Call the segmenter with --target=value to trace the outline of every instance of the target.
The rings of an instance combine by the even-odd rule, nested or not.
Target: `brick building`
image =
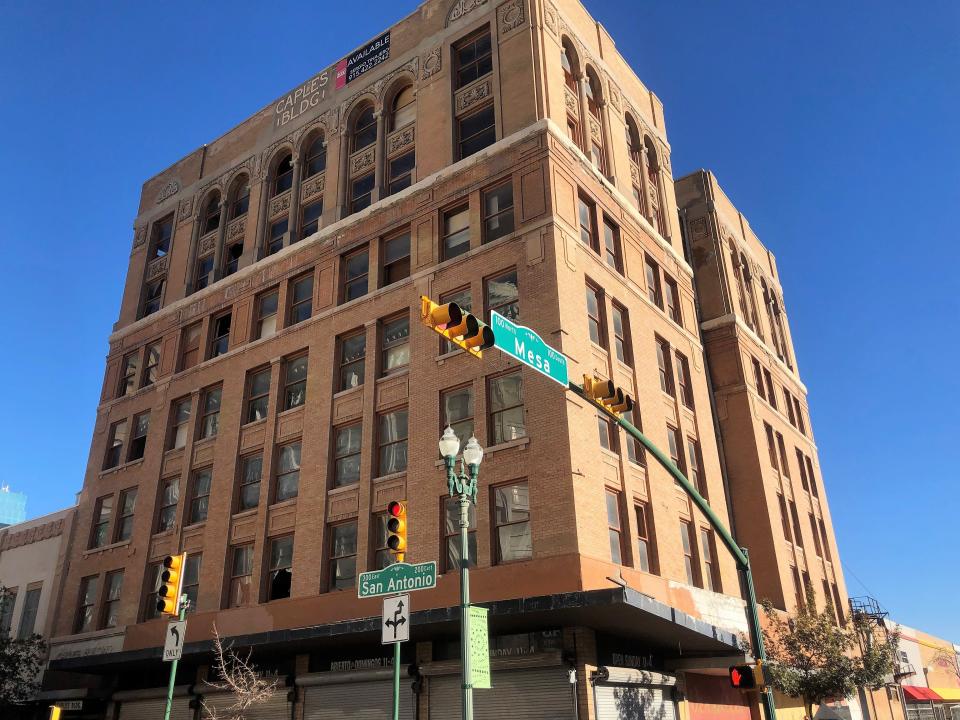
[[[410,505],[410,562],[439,560],[439,587],[414,594],[412,635],[402,657],[418,671],[414,689],[403,692],[404,717],[437,718],[459,716],[456,533],[436,444],[445,424],[486,448],[474,524],[473,600],[490,608],[494,690],[475,692],[476,716],[631,718],[641,714],[748,717],[757,712],[721,678],[746,629],[737,570],[706,523],[668,475],[592,407],[491,349],[481,361],[451,349],[419,321],[419,296],[456,301],[480,315],[496,310],[531,328],[571,360],[571,371],[609,377],[638,399],[633,418],[689,475],[725,522],[730,521],[691,266],[685,256],[661,103],[626,66],[607,31],[571,0],[429,0],[386,32],[144,184],[118,322],[111,336],[104,382],[56,628],[57,693],[81,701],[72,717],[155,717],[169,668],[159,660],[165,622],[153,611],[160,559],[179,550],[191,553],[185,575],[191,607],[185,652],[178,676],[174,718],[198,717],[197,701],[223,702],[207,684],[213,624],[287,684],[254,718],[386,717],[390,669],[378,636],[380,601],[356,599],[356,574],[386,562],[383,527],[387,502],[405,497]]]

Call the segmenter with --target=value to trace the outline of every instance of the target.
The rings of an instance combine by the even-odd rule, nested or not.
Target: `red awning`
[[[921,686],[915,686],[901,685],[907,700],[919,701],[934,701],[941,702],[942,698],[935,692],[929,688]]]

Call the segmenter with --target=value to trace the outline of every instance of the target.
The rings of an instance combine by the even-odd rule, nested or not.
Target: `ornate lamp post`
[[[469,521],[469,510],[471,502],[475,505],[477,500],[479,467],[482,461],[484,451],[475,437],[471,436],[462,452],[459,475],[455,469],[455,461],[460,448],[460,441],[449,424],[444,431],[439,443],[440,452],[444,459],[447,475],[448,488],[450,497],[459,499],[460,555],[461,635],[462,691],[462,720],[473,720],[472,686],[470,674],[469,631]]]

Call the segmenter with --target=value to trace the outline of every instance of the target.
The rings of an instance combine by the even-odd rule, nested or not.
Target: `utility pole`
[[[170,717],[177,670],[179,659],[172,660],[164,716],[164,720],[170,720]],[[182,622],[185,618],[186,611],[189,601],[186,594],[182,594],[179,599],[178,619]],[[183,641],[181,640],[181,646]]]

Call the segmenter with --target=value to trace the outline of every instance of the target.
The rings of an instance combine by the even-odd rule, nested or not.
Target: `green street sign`
[[[470,627],[469,647],[470,659],[470,678],[468,682],[476,689],[487,689],[491,688],[490,660],[488,626],[488,609],[483,607],[470,606],[468,610]]]
[[[539,335],[529,328],[514,323],[495,311],[492,310],[490,326],[494,334],[494,346],[500,350],[553,380],[566,388],[569,382],[567,359],[563,354],[547,345]]]
[[[358,598],[365,598],[396,594],[436,587],[437,579],[436,561],[431,561],[417,564],[396,563],[381,570],[360,573],[358,585]]]

